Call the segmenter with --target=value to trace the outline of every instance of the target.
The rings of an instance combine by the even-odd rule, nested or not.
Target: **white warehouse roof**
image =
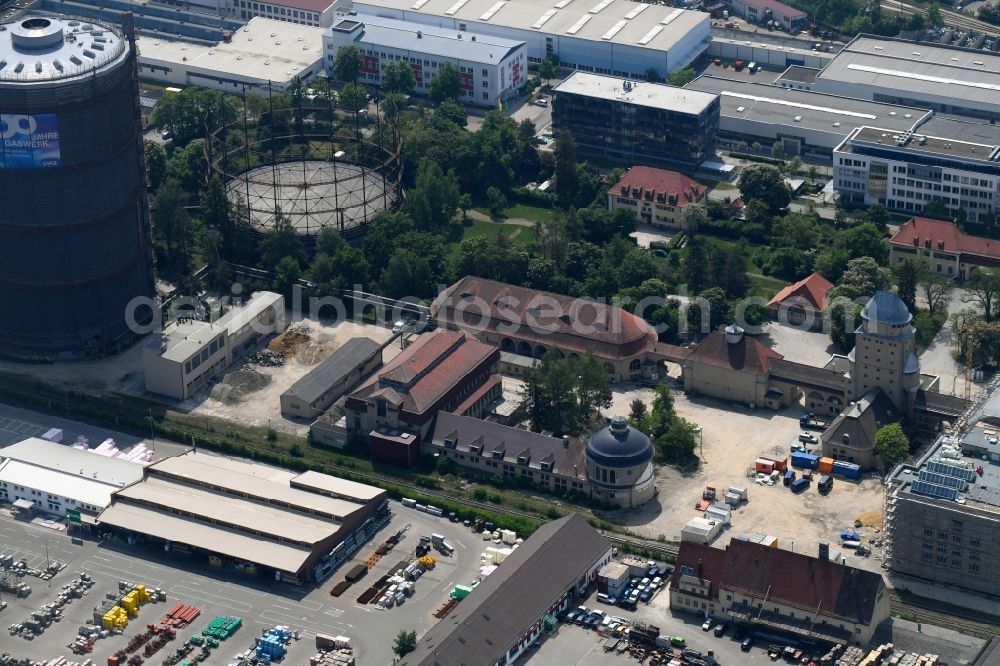
[[[67,473],[36,465],[9,459],[0,464],[0,481],[12,485],[18,485],[45,493],[75,500],[80,504],[88,504],[103,510],[110,502],[112,493],[120,487],[84,477]],[[130,463],[140,470],[141,477],[141,466],[135,463]],[[102,457],[95,454],[85,454],[95,457]]]
[[[555,93],[568,93],[608,100],[615,100],[630,104],[671,110],[689,114],[699,114],[709,107],[717,98],[716,94],[643,81],[629,81],[619,78],[577,71],[553,89]]]
[[[205,73],[209,76],[245,82],[249,85],[266,85],[269,80],[282,85],[320,62],[322,58],[322,35],[325,29],[255,16],[242,28],[233,33],[231,41],[209,46],[181,41],[172,41],[162,38],[137,35],[141,65],[167,64],[177,69]]]
[[[83,478],[111,486],[122,487],[138,481],[143,475],[143,466],[137,463],[104,456],[83,450],[37,438],[30,438],[0,449],[0,456],[16,461],[41,468],[45,468],[59,474],[72,477]],[[53,494],[60,492],[53,489]]]
[[[475,33],[461,32],[368,15],[357,15],[340,19],[329,29],[329,33],[354,33],[354,40],[368,44],[458,60],[488,64],[497,64],[518,48],[525,42]]]
[[[660,5],[654,5],[628,0],[354,0],[360,12],[376,13],[379,7],[397,11],[440,17],[447,20],[468,22],[473,32],[477,23],[589,40],[666,51],[672,50],[691,31],[708,25],[708,14]]]

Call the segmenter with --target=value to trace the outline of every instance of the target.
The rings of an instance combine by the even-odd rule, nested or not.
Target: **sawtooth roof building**
[[[616,76],[642,79],[647,69],[652,68],[664,79],[674,70],[686,67],[704,51],[710,41],[709,14],[659,5],[619,0],[445,0],[355,0],[344,4],[353,8],[360,15],[372,15],[462,32],[469,32],[526,42],[528,60],[537,63],[549,55],[556,55],[563,67],[586,70]]]
[[[485,666],[513,664],[544,632],[545,623],[554,624],[556,614],[578,602],[589,585],[596,580],[598,570],[612,559],[612,545],[594,530],[581,516],[574,514],[543,525],[518,547],[452,611],[418,639],[416,649],[397,662],[398,666]]]
[[[155,543],[163,543],[166,550],[201,554],[226,565],[295,583],[321,580],[358,549],[390,517],[386,492],[319,473],[298,474],[256,463],[191,451],[147,466],[141,480],[116,491],[109,506],[97,517],[101,528]]]
[[[557,350],[570,359],[581,357],[590,351],[601,362],[611,381],[647,378],[658,372],[660,358],[656,352],[657,334],[646,321],[616,306],[581,298],[541,291],[472,276],[466,276],[440,293],[431,306],[431,315],[441,327],[466,331],[484,342],[499,347],[501,351],[539,359],[549,350]]]
[[[724,550],[687,541],[681,542],[670,584],[670,607],[674,612],[712,613],[716,616],[759,629],[776,631],[809,640],[867,645],[880,624],[889,617],[890,601],[885,584],[880,574],[833,561],[824,555],[822,543],[817,557],[734,538]]]

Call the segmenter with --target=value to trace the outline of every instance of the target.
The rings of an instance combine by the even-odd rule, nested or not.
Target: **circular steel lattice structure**
[[[348,238],[358,237],[379,212],[397,210],[402,201],[400,142],[397,128],[379,113],[356,114],[333,110],[333,103],[269,95],[254,102],[244,95],[239,118],[214,133],[209,144],[211,168],[225,183],[227,195],[237,212],[256,233],[265,234],[274,229],[280,216],[309,241],[324,228],[333,228]]]

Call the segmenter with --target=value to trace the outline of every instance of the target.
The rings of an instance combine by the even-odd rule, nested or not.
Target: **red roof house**
[[[1000,241],[964,233],[953,222],[919,217],[914,217],[902,225],[890,241],[890,263],[896,263],[907,259],[927,261],[933,271],[963,279],[969,277],[969,272],[976,267],[1000,267]]]
[[[680,212],[689,204],[703,202],[707,193],[707,188],[695,180],[678,172],[642,166],[634,166],[624,173],[618,182],[608,192],[609,212],[619,208],[624,208],[636,212],[642,223],[663,226],[676,226],[679,222]]]
[[[822,314],[827,305],[827,294],[834,284],[818,273],[814,273],[802,280],[783,289],[771,299],[768,305],[774,317],[781,323],[797,325],[801,324],[810,317],[814,327],[820,326],[822,322]]]

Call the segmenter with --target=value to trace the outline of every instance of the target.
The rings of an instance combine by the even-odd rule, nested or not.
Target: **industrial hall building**
[[[682,540],[669,587],[670,607],[673,612],[695,613],[702,617],[706,613],[765,632],[770,631],[793,635],[802,640],[868,645],[881,622],[889,618],[891,601],[881,574],[847,565],[841,561],[831,561],[822,543],[817,557],[739,539],[732,539],[725,550]]]
[[[252,462],[192,451],[147,465],[140,480],[114,492],[110,505],[96,518],[102,533],[112,533],[125,540],[161,544],[164,550],[202,557],[214,566],[297,584],[322,580],[361,547],[389,518],[387,494],[381,489],[314,472],[300,474]]]
[[[597,578],[597,572],[612,559],[612,546],[579,515],[575,514],[544,524],[519,546],[457,606],[419,638],[415,650],[399,659],[396,666],[457,666],[463,664],[479,666],[506,666],[514,664],[544,634],[556,626],[558,613],[581,602]]]
[[[663,370],[656,333],[645,320],[614,305],[554,293],[535,290],[468,275],[441,292],[431,307],[431,316],[441,327],[466,331],[486,343],[499,347],[500,351],[530,358],[540,358],[551,349],[572,360],[591,352],[602,365],[611,382],[658,378]]]

